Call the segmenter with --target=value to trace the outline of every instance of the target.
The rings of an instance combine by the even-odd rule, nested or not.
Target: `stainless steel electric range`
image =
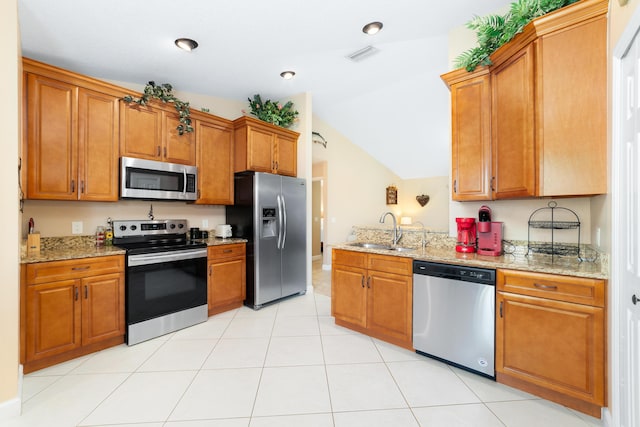
[[[187,220],[133,220],[131,221],[113,221],[114,235],[113,244],[126,250],[126,340],[128,345],[133,345],[207,320],[207,244],[189,241],[187,237]]]

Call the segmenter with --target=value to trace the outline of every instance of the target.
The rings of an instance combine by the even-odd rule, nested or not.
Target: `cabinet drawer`
[[[230,244],[228,245],[222,245],[212,246],[208,247],[208,259],[221,259],[234,257],[245,256],[246,252],[246,244]]]
[[[595,306],[604,307],[605,297],[605,280],[573,277],[541,273],[537,273],[497,269],[497,290],[507,292],[532,296]]]
[[[390,273],[394,273],[408,276],[412,275],[413,260],[410,258],[373,254],[368,254],[368,262],[367,269]]]
[[[124,272],[124,255],[110,256],[78,259],[29,264],[26,267],[26,280],[28,285],[43,283],[54,281],[79,278],[109,273],[120,273]]]
[[[356,267],[361,268],[367,268],[367,253],[362,252],[334,249],[332,252],[332,264],[339,265],[344,265]]]

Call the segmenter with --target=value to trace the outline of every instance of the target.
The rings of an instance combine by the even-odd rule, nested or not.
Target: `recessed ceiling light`
[[[365,25],[362,29],[363,32],[369,35],[373,35],[377,33],[382,29],[383,25],[381,22],[372,22]]]
[[[179,38],[175,40],[176,47],[177,46],[186,51],[191,51],[197,48],[198,47],[198,43],[194,40],[187,38]]]
[[[295,75],[296,73],[293,71],[284,71],[280,73],[280,75],[281,77],[286,80],[292,79]]]

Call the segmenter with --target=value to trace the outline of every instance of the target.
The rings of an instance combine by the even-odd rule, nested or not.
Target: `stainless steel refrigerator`
[[[264,305],[289,296],[306,293],[307,260],[306,229],[306,183],[303,179],[258,172],[243,172],[235,175],[235,204],[226,208],[226,222],[231,225],[233,237],[247,238],[246,283],[247,288],[245,304],[257,310]]]

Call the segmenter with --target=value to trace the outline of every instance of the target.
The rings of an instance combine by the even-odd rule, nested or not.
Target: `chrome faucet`
[[[426,230],[424,224],[420,221],[415,221],[414,224],[418,224],[422,227],[421,231],[422,231],[421,243],[421,247],[424,249],[426,246]]]
[[[391,215],[393,222],[393,242],[392,240],[393,245],[395,245],[399,242],[402,237],[402,230],[397,225],[397,223],[395,215],[391,212],[384,212],[380,218],[380,223],[384,223],[387,215]]]

